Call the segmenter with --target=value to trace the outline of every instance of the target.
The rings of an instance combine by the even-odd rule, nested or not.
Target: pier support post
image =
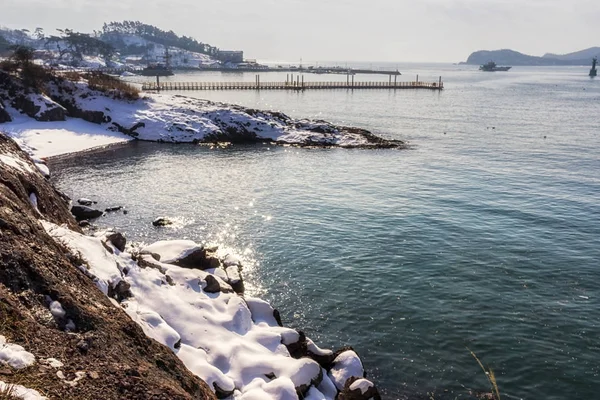
[[[398,87],[397,86],[397,75],[394,75],[394,88]]]
[[[440,75],[439,80],[438,88],[441,89],[442,85],[442,78]]]
[[[157,89],[157,91],[160,92],[160,82],[158,74],[156,77]]]
[[[354,88],[354,75],[352,75],[352,88]]]

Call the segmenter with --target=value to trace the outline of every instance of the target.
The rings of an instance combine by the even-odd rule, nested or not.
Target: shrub
[[[84,75],[83,77],[87,79],[89,88],[91,89],[100,91],[117,99],[135,100],[139,98],[139,90],[135,87],[112,76],[99,72],[92,72]]]

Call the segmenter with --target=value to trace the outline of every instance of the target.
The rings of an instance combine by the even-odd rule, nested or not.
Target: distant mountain
[[[594,47],[575,52],[561,55],[549,53],[545,54],[542,58],[549,58],[563,60],[570,60],[568,61],[576,60],[591,59],[594,57],[600,57],[600,47]]]
[[[542,57],[532,56],[508,49],[497,50],[491,51],[483,50],[472,53],[464,64],[475,65],[480,65],[492,61],[499,65],[522,66],[553,66],[576,65],[589,65],[593,56],[600,54],[600,48],[595,47],[577,52],[564,55],[559,55],[547,54]]]

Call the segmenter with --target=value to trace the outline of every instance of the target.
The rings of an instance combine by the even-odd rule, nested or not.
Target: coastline
[[[145,247],[129,244],[124,248],[126,240],[121,234],[110,231],[79,233],[73,220],[66,226],[60,226],[45,215],[40,195],[29,195],[28,201],[35,209],[45,231],[87,267],[78,269],[108,297],[114,306],[122,309],[143,329],[147,336],[170,348],[194,374],[206,381],[219,398],[245,398],[244,393],[250,391],[265,398],[286,399],[293,395],[310,399],[329,399],[366,394],[357,398],[381,398],[373,384],[365,379],[361,361],[349,346],[336,351],[320,349],[300,331],[284,328],[277,311],[264,301],[243,295],[243,279],[241,262],[234,254],[219,254],[217,249],[187,241],[164,241]],[[245,358],[243,373],[232,380],[206,359],[204,366],[198,365],[199,359],[216,352],[224,352],[223,357],[230,359],[241,350],[238,346],[223,346],[213,338],[233,335],[231,340],[251,340],[244,348],[255,348]],[[6,173],[19,175],[19,180],[28,179],[29,174],[39,174],[32,161],[23,153],[4,151],[0,168]],[[204,335],[184,334],[185,330],[194,329],[194,315],[199,324],[196,329],[206,331],[206,318],[231,322],[213,324],[219,333],[208,334],[202,343],[195,342]],[[59,328],[67,332],[77,332],[80,323],[66,312],[60,317]],[[224,302],[215,311],[198,320],[198,295],[210,304]],[[161,288],[169,293],[181,286],[176,295],[168,295],[152,305],[148,304],[149,299],[158,298]],[[174,308],[190,307],[190,315],[184,318],[179,312],[168,318],[169,310]],[[203,349],[215,348],[202,356],[194,349],[199,346]],[[170,302],[177,298],[190,299],[175,306]],[[158,286],[152,289],[157,274],[163,277]],[[54,202],[63,204],[60,208],[65,209],[66,204],[62,198],[56,198]],[[262,376],[260,385],[256,386],[257,375]],[[57,191],[47,180],[46,185]],[[221,363],[213,359],[218,367]]]
[[[82,232],[68,211],[65,197],[47,179],[50,173],[44,159],[66,157],[83,152],[105,151],[113,146],[126,145],[134,140],[195,144],[229,141],[236,143],[269,143],[307,147],[384,148],[400,148],[404,143],[384,140],[364,130],[335,126],[322,121],[294,120],[282,114],[173,96],[193,108],[204,107],[203,113],[213,113],[211,121],[219,124],[225,116],[231,118],[220,128],[209,127],[209,134],[177,128],[177,135],[139,134],[136,129],[145,127],[145,122],[135,121],[130,129],[114,123],[119,133],[103,136],[102,126],[72,118],[51,122],[28,121],[9,106],[5,107],[14,120],[0,126],[8,131],[13,140],[0,136],[4,149],[0,164],[3,173],[15,177],[27,187],[20,201],[29,204],[28,217],[42,224],[47,235],[65,249],[83,279],[87,279],[110,300],[111,306],[123,310],[148,336],[170,349],[194,375],[206,382],[218,398],[329,399],[380,399],[375,385],[366,379],[362,363],[350,346],[335,351],[321,349],[301,332],[284,327],[277,311],[264,301],[244,296],[242,264],[235,254],[218,254],[218,248],[187,241],[167,241],[144,247],[127,243],[122,234],[108,230]],[[73,315],[58,292],[41,306],[59,310],[54,317],[56,328],[66,334],[78,333],[85,322]],[[158,114],[168,112],[167,101],[160,102],[154,97],[143,101],[158,104]],[[213,310],[198,320],[198,301],[206,302],[208,308]],[[49,209],[42,197],[52,197],[53,209],[61,216],[48,215]],[[66,146],[56,140],[57,132],[62,132],[61,141],[77,138]],[[249,126],[260,132],[269,127],[265,136],[248,133]],[[230,337],[231,346],[223,345],[215,337]],[[173,308],[188,309],[187,316],[172,312]],[[167,291],[160,302],[153,302],[162,289]],[[136,105],[126,106],[121,115],[140,105],[138,100]],[[109,141],[98,146],[93,143],[100,137]],[[213,326],[214,334],[206,335],[207,326]],[[22,149],[17,151],[10,142],[14,140]],[[95,98],[105,102],[106,98],[96,93]],[[30,174],[40,175],[33,184]],[[110,108],[125,105],[120,100]],[[55,106],[45,99],[47,108]],[[77,393],[77,385],[73,384],[73,393]],[[44,191],[37,188],[41,185],[47,186]],[[85,126],[94,126],[91,133]],[[19,334],[11,340],[20,341]],[[207,124],[200,118],[198,124]],[[107,119],[113,121],[114,113]]]

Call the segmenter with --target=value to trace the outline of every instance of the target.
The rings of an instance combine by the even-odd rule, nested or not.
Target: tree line
[[[219,49],[206,43],[199,42],[195,39],[187,36],[179,36],[172,31],[166,31],[152,25],[146,24],[139,21],[123,21],[121,22],[110,22],[104,24],[100,33],[101,38],[118,47],[127,47],[124,43],[121,45],[119,36],[125,34],[136,35],[145,39],[162,45],[166,47],[177,47],[192,52],[200,53],[215,57],[218,55]]]

